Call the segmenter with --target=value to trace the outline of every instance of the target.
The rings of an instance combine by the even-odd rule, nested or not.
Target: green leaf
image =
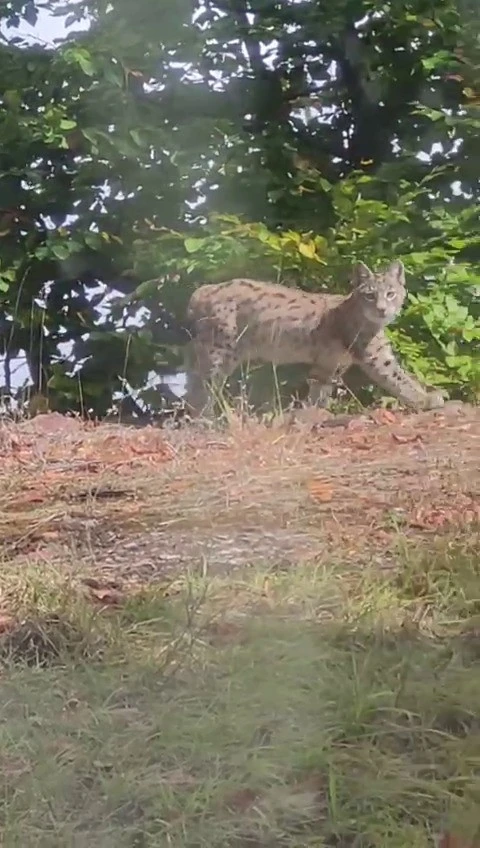
[[[447,62],[451,62],[453,57],[448,51],[442,50],[432,56],[424,58],[421,61],[423,68],[428,71],[436,69],[437,67],[445,65]]]
[[[432,121],[435,122],[446,118],[447,117],[444,112],[438,110],[425,107],[422,107],[419,111],[422,113]]]
[[[96,72],[91,60],[81,53],[78,57],[78,63],[85,74],[90,77],[94,76]]]
[[[140,147],[144,146],[141,136],[138,130],[134,129],[131,129],[129,133],[134,142]]]
[[[98,250],[101,244],[101,238],[99,234],[91,232],[86,232],[84,238],[85,244],[93,250]]]
[[[480,328],[467,328],[463,328],[462,335],[466,342],[471,342],[475,340],[480,340]]]
[[[69,119],[61,119],[60,124],[60,129],[63,130],[71,130],[76,128],[77,127],[77,123],[73,120]]]
[[[50,246],[51,251],[57,259],[62,261],[68,258],[70,254],[70,250],[68,245],[66,244],[57,243]]]
[[[324,178],[322,177],[318,177],[318,182],[323,191],[328,193],[332,190],[332,186],[331,183]]]
[[[316,250],[314,242],[300,242],[298,246],[298,250],[303,256],[307,258],[312,259],[316,258]]]
[[[193,253],[199,251],[205,244],[207,240],[204,238],[195,238],[191,237],[184,240],[184,247],[187,253]]]

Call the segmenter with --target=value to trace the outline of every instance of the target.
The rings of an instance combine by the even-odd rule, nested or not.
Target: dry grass
[[[233,419],[227,430],[134,431],[117,427],[88,427],[49,416],[0,432],[5,459],[0,474],[0,542],[2,557],[0,624],[0,825],[3,846],[167,848],[320,848],[433,848],[436,833],[443,832],[442,848],[478,848],[480,837],[480,549],[478,519],[480,415],[475,410],[457,414],[408,416],[380,413],[374,421],[356,419],[344,428],[307,423],[269,427]]]
[[[223,569],[244,564],[247,549],[255,550],[256,559],[264,559],[264,547],[278,563],[284,549],[288,560],[334,553],[364,559],[367,554],[383,555],[395,543],[399,528],[404,536],[425,538],[479,520],[480,415],[476,409],[456,414],[395,415],[380,411],[375,419],[354,419],[345,427],[323,427],[308,422],[294,426],[268,427],[252,419],[242,424],[233,418],[228,431],[185,429],[168,433],[148,428],[142,431],[116,427],[85,428],[78,422],[62,419],[61,428],[54,416],[45,416],[3,435],[11,444],[0,472],[0,538],[8,552],[28,554],[41,548],[51,558],[55,544],[80,547],[93,558],[99,549],[116,571],[125,567],[124,545],[129,544],[127,560],[149,559],[145,569],[155,575],[182,569],[186,562],[205,560]]]

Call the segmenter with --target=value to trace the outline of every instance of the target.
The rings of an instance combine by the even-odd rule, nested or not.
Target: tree
[[[139,283],[155,314],[159,297],[180,316],[189,292],[198,282],[251,268],[285,276],[299,285],[337,287],[344,284],[348,265],[355,256],[376,261],[394,252],[406,257],[415,276],[414,300],[395,334],[403,355],[426,377],[463,393],[474,392],[478,373],[473,345],[478,344],[477,239],[478,201],[478,40],[475,13],[451,0],[430,6],[423,1],[377,5],[361,0],[333,4],[230,0],[165,4],[91,1],[49,5],[56,14],[68,13],[70,24],[88,15],[92,26],[57,46],[29,46],[18,36],[0,46],[2,117],[0,238],[3,246],[0,276],[0,342],[6,362],[5,390],[9,393],[9,361],[25,350],[36,391],[49,391],[57,406],[104,414],[125,383],[141,389],[149,372],[178,365],[178,352],[162,345],[162,331],[127,326],[136,304],[108,306],[106,297],[113,288],[131,296]],[[22,17],[35,24],[35,4],[22,1],[2,13],[12,33]],[[309,234],[316,233],[315,256],[308,255]],[[216,213],[238,216],[215,225]],[[451,188],[457,179],[468,199]],[[416,154],[438,148],[422,162]]]
[[[190,121],[198,103],[199,114],[217,115],[221,123],[223,144],[212,148],[202,179],[205,211],[236,212],[246,221],[261,221],[271,231],[249,229],[264,249],[243,250],[232,242],[232,222],[227,222],[228,238],[195,243],[188,232],[183,256],[165,251],[165,238],[139,245],[142,260],[163,271],[184,271],[178,298],[188,290],[187,282],[225,278],[253,265],[302,285],[332,288],[344,284],[348,265],[358,256],[373,261],[400,254],[413,275],[413,300],[394,336],[400,349],[419,376],[463,395],[475,394],[479,384],[478,357],[474,356],[479,337],[478,284],[478,174],[475,163],[479,123],[474,32],[479,28],[464,29],[461,8],[448,0],[432,9],[423,3],[387,4],[380,11],[371,3],[273,5],[229,0],[204,6],[200,20],[207,36],[198,72],[218,70],[219,83],[196,102],[191,95],[192,84],[185,80],[182,94],[184,121]],[[276,255],[270,251],[277,233],[289,227],[294,231],[300,254],[292,265],[288,252],[293,239],[277,239]],[[320,256],[310,257],[301,230],[320,232],[324,241],[315,248]],[[170,303],[173,295],[163,287]]]

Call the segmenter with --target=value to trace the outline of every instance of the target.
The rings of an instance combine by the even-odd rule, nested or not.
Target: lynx
[[[370,380],[407,405],[423,409],[443,406],[444,400],[440,392],[427,390],[397,362],[383,329],[399,315],[406,296],[404,267],[401,262],[395,261],[383,272],[373,273],[364,263],[358,263],[351,275],[351,293],[346,296],[334,294],[313,294],[276,284],[248,279],[235,279],[224,283],[203,285],[196,290],[190,299],[187,316],[192,335],[187,356],[187,407],[193,415],[212,410],[212,397],[237,367],[246,361],[269,362],[275,365],[302,363],[309,366],[309,402],[323,406],[328,403],[334,378],[342,375],[350,365],[357,364]]]

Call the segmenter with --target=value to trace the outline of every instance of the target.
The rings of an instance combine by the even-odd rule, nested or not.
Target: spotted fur
[[[210,409],[213,395],[238,366],[247,362],[269,362],[275,365],[302,363],[310,366],[310,402],[324,406],[330,397],[333,379],[341,375],[353,364],[357,364],[371,381],[404,403],[415,408],[430,408],[443,405],[443,396],[437,391],[430,392],[401,367],[383,330],[399,315],[406,296],[404,267],[401,262],[396,261],[380,273],[374,273],[361,262],[353,269],[351,280],[351,292],[348,296],[333,294],[313,294],[276,284],[248,279],[235,279],[225,283],[201,286],[191,296],[186,317],[192,334],[187,353],[187,405],[194,414]]]

